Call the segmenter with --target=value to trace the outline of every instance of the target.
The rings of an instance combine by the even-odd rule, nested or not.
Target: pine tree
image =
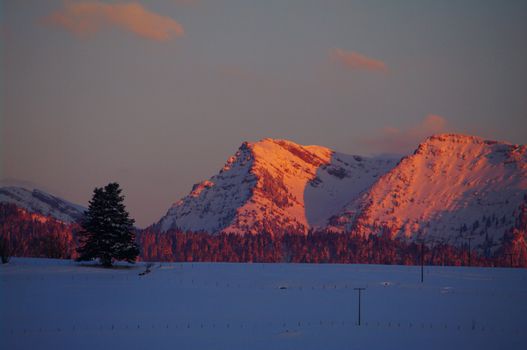
[[[133,263],[140,252],[138,246],[135,242],[135,237],[133,225],[135,221],[130,217],[123,203],[125,197],[121,195],[121,189],[117,183],[111,183],[103,188],[95,188],[92,199],[89,204],[89,208],[85,213],[85,217],[81,225],[83,230],[79,233],[80,239],[80,247],[76,250],[79,254],[78,261],[94,260],[98,258],[102,265],[109,268],[114,260],[124,260],[128,262]]]

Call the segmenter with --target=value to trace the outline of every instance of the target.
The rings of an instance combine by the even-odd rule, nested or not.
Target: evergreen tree
[[[135,235],[133,231],[134,220],[130,218],[123,203],[125,197],[121,195],[121,189],[117,183],[111,183],[103,188],[95,188],[92,199],[89,204],[89,208],[85,213],[85,217],[81,225],[83,229],[79,232],[80,242],[80,247],[76,250],[79,254],[78,261],[92,260],[98,258],[104,267],[109,267],[112,265],[113,260],[124,260],[128,262],[133,263],[140,252],[138,246],[135,242]]]

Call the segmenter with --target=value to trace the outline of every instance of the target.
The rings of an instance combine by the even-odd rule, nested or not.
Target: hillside
[[[519,223],[520,207],[527,202],[527,147],[482,139],[477,137],[451,134],[432,136],[419,145],[414,154],[404,158],[397,166],[384,175],[361,197],[351,202],[341,214],[333,218],[331,228],[340,232],[351,231],[366,235],[384,232],[393,237],[424,238],[429,242],[437,241],[457,245],[467,243],[467,237],[473,237],[474,243],[481,247],[492,248],[498,245],[504,234],[514,229]]]
[[[190,194],[174,204],[156,226],[162,231],[177,228],[187,231],[203,231],[211,233],[269,233],[274,234],[286,232],[306,233],[311,228],[324,227],[330,217],[334,215],[347,203],[369,188],[378,178],[395,165],[395,160],[371,158],[342,154],[322,146],[303,146],[284,140],[265,139],[255,143],[244,143],[228,161],[218,174],[207,180],[195,185]]]
[[[83,215],[86,208],[70,202],[37,189],[29,190],[22,187],[8,186],[0,188],[0,203],[11,203],[32,213],[39,214],[44,217],[48,216],[60,221],[67,223],[77,222]]]
[[[174,204],[154,228],[162,232],[172,229],[195,232],[251,234],[266,233],[272,234],[297,233],[305,234],[312,230],[327,230],[338,233],[352,233],[364,236],[381,234],[413,240],[423,238],[429,244],[467,245],[469,238],[474,246],[489,257],[515,234],[517,243],[524,246],[525,229],[520,217],[527,202],[527,146],[487,140],[478,137],[455,134],[444,134],[430,137],[421,143],[413,154],[397,162],[393,159],[372,158],[343,154],[321,146],[302,146],[286,140],[265,139],[254,143],[244,143],[218,174],[207,180],[195,185],[190,194]]]

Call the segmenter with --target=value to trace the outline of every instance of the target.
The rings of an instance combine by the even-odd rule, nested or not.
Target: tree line
[[[0,203],[0,257],[5,261],[10,256],[42,257],[84,260],[99,260],[102,265],[110,267],[115,260],[134,262],[137,258],[144,261],[217,262],[354,263],[416,265],[420,264],[422,256],[426,265],[516,266],[527,267],[527,199],[519,209],[514,229],[505,232],[499,249],[480,251],[466,245],[456,246],[445,243],[428,243],[422,247],[414,241],[396,238],[386,230],[377,235],[362,236],[353,232],[341,234],[324,231],[310,232],[306,235],[286,232],[279,235],[264,232],[253,235],[221,234],[213,235],[203,232],[187,232],[172,230],[162,233],[152,229],[136,230],[124,204],[124,197],[118,184],[112,183],[102,188],[96,188],[84,219],[81,223],[67,224],[54,219],[29,212],[12,204]]]
[[[525,249],[521,249],[521,245],[512,240],[504,243],[493,255],[485,256],[473,249],[469,252],[467,245],[457,246],[441,243],[422,246],[417,242],[396,238],[392,238],[387,235],[371,235],[367,237],[351,234],[339,234],[323,231],[313,232],[306,235],[292,234],[285,234],[281,236],[272,236],[266,233],[251,235],[226,234],[212,235],[205,233],[192,233],[175,230],[161,233],[156,231],[144,230],[138,236],[138,241],[142,250],[141,259],[148,261],[206,262],[251,262],[274,263],[339,263],[417,265],[421,264],[421,253],[424,252],[424,264],[429,265],[462,266],[511,266],[511,260],[508,254],[512,254],[512,266],[527,267],[527,255]]]

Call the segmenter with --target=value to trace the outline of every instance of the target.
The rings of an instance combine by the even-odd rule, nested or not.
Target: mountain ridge
[[[283,232],[307,233],[310,229],[324,225],[325,221],[352,198],[369,187],[377,177],[396,164],[396,160],[387,158],[377,158],[343,154],[322,146],[303,146],[287,140],[266,138],[254,143],[244,142],[216,176],[195,185],[189,195],[176,202],[154,227],[163,231],[175,228],[192,231],[239,233],[250,233],[267,232],[272,234]],[[234,206],[230,205],[228,198],[234,198],[239,205]]]
[[[468,235],[475,235],[476,244],[492,249],[498,247],[504,234],[514,229],[517,213],[527,194],[527,147],[470,135],[448,133],[430,136],[418,145],[413,153],[397,161],[343,154],[322,146],[303,146],[287,140],[265,139],[251,143],[245,141],[217,175],[194,186],[190,194],[174,204],[155,227],[163,232],[172,229],[218,233],[256,234],[261,233],[279,234],[284,232],[305,234],[312,230],[326,229],[338,233],[350,232],[363,235],[387,233],[392,237],[416,239],[426,236],[431,241],[440,241],[457,245],[464,244]],[[233,193],[238,202],[228,202]]]
[[[496,251],[514,231],[517,237],[525,235],[525,209],[527,205],[527,146],[459,134],[440,134],[431,136],[419,144],[413,153],[400,159],[393,159],[344,154],[323,146],[303,146],[287,140],[267,138],[256,142],[244,142],[215,176],[194,185],[188,195],[175,202],[158,222],[147,229],[162,233],[172,230],[190,232],[249,234],[267,233],[273,236],[285,234],[307,234],[314,231],[363,235],[380,235],[411,240],[424,239],[428,242],[462,246],[470,239],[482,251]],[[66,224],[78,222],[85,208],[39,190],[10,186],[0,188],[0,203],[10,203],[27,211],[27,216],[42,223],[49,216]]]
[[[513,229],[520,206],[525,202],[527,194],[527,147],[465,135],[451,134],[442,134],[429,137],[419,145],[413,154],[403,158],[397,167],[387,173],[361,198],[353,202],[340,214],[333,218],[332,228],[340,232],[349,231],[364,235],[383,232],[393,237],[414,238],[424,236],[429,240],[435,239],[439,241],[457,245],[464,244],[470,235],[480,246],[496,247],[503,235]]]
[[[17,186],[5,186],[0,188],[0,203],[10,203],[26,210],[31,213],[42,215],[43,217],[48,216],[52,217],[57,220],[66,223],[71,223],[78,222],[82,217],[86,208],[80,205],[68,201],[38,189],[29,190],[23,187]]]

